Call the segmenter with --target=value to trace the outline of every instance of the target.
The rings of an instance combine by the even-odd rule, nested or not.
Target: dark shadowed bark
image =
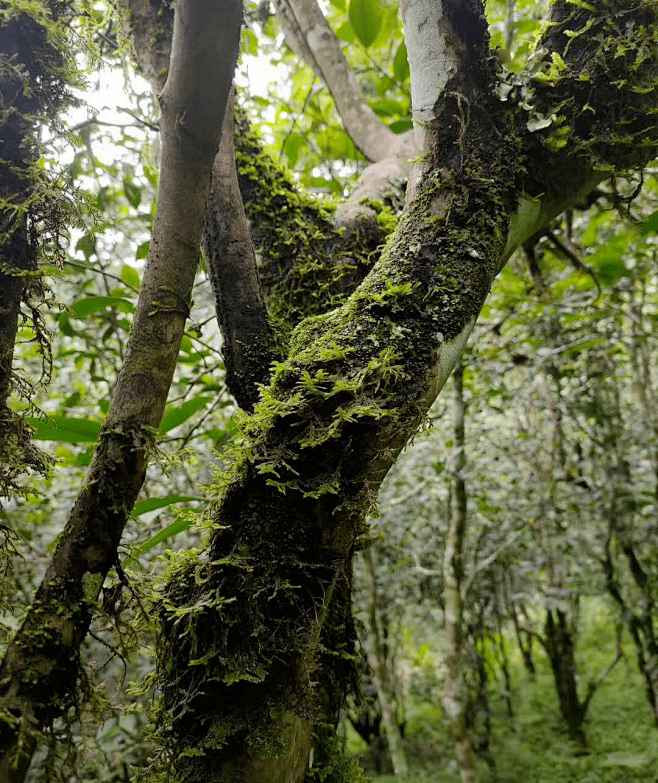
[[[222,334],[227,386],[242,409],[251,411],[258,398],[258,384],[265,384],[269,377],[271,364],[275,357],[274,347],[257,270],[255,255],[239,188],[235,160],[233,119],[235,98],[231,97],[226,112],[221,144],[213,166],[212,183],[206,214],[202,247],[209,272],[216,303],[216,310]]]
[[[13,371],[14,348],[19,325],[24,316],[21,306],[31,297],[38,299],[42,285],[37,273],[37,262],[41,247],[50,239],[57,240],[63,217],[57,213],[57,198],[44,199],[38,192],[46,175],[33,168],[38,157],[38,124],[52,120],[70,99],[67,89],[67,54],[53,45],[44,26],[27,12],[7,10],[0,21],[0,200],[4,206],[0,210],[0,497],[21,491],[17,478],[28,468],[44,471],[47,460],[30,442],[30,431],[24,420],[11,410],[9,397],[13,392],[27,400],[31,397],[32,382]],[[44,12],[52,16],[52,24],[66,26],[71,13],[63,3],[44,2]],[[45,353],[49,349],[35,309],[26,308],[25,320],[33,325]],[[55,236],[39,238],[38,231],[47,220]]]

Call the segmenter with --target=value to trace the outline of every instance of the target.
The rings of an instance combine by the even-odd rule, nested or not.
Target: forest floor
[[[658,783],[658,730],[654,728],[636,664],[633,642],[625,635],[623,641],[624,656],[597,691],[591,703],[585,727],[588,745],[585,749],[569,741],[559,715],[551,672],[545,655],[537,643],[534,656],[537,672],[534,681],[524,670],[509,641],[513,718],[508,715],[502,678],[499,673],[491,688],[492,732],[489,753],[495,764],[495,774],[483,759],[478,761],[479,780],[483,783],[627,783],[638,781]],[[438,699],[433,702],[417,699],[408,706],[405,739],[412,772],[404,781],[396,776],[369,774],[377,783],[458,783],[460,778],[449,738],[443,728]],[[583,692],[587,682],[608,666],[615,657],[616,643],[610,617],[591,607],[578,644],[578,662]],[[362,761],[367,768],[367,757]]]

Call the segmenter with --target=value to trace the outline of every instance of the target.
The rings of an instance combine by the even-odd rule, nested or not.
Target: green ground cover
[[[501,689],[502,677],[492,680],[492,737],[490,752],[495,762],[495,775],[481,759],[479,763],[480,780],[486,783],[628,783],[636,781],[658,782],[658,731],[654,726],[636,666],[634,649],[630,637],[623,635],[624,657],[599,688],[591,704],[585,728],[589,746],[585,749],[570,742],[560,718],[550,669],[546,657],[537,645],[535,652],[536,676],[533,680],[523,669],[520,658],[510,644],[514,718],[508,716]],[[412,773],[404,783],[457,783],[460,779],[450,740],[445,731],[437,700],[412,701],[408,707],[405,737]],[[614,659],[616,642],[610,628],[614,625],[603,607],[589,604],[578,648],[578,662],[582,688]],[[379,783],[403,783],[397,776],[368,774]]]

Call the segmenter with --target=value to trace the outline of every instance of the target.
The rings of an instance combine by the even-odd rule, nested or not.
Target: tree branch
[[[234,111],[234,99],[232,93],[227,108],[220,147],[213,166],[212,185],[208,201],[203,238],[203,248],[216,301],[216,310],[223,337],[223,351],[228,389],[242,408],[251,411],[258,398],[258,385],[268,382],[270,365],[274,358],[272,340],[256,265],[256,260],[240,192],[235,161],[233,117]]]
[[[240,769],[251,783],[304,780],[308,758],[310,725],[314,717],[313,648],[326,613],[327,590],[364,537],[364,517],[396,455],[418,427],[455,364],[506,254],[553,209],[559,210],[591,186],[603,166],[614,169],[651,160],[658,150],[655,120],[657,53],[644,42],[658,34],[655,3],[619,0],[580,7],[565,2],[568,12],[544,40],[571,64],[556,103],[542,108],[562,107],[570,94],[574,113],[582,111],[579,76],[594,73],[604,88],[599,102],[585,91],[597,114],[586,126],[579,113],[571,141],[562,147],[560,184],[551,169],[538,179],[554,141],[549,132],[531,131],[522,102],[507,104],[495,93],[496,78],[483,10],[479,3],[418,0],[405,3],[405,30],[414,30],[409,48],[415,106],[423,117],[423,163],[397,229],[368,276],[342,306],[297,325],[286,361],[277,366],[253,416],[245,422],[243,443],[237,447],[217,505],[206,560],[181,559],[174,565],[160,609],[159,678],[163,699],[159,721],[169,754],[164,762],[180,779],[228,781]],[[588,50],[564,33],[585,28],[597,27]],[[281,756],[253,748],[253,735],[280,742]],[[619,76],[613,115],[607,106],[610,85],[608,70]],[[632,110],[632,127],[617,119],[644,100],[644,124]],[[444,36],[441,49],[429,52],[439,73],[422,65],[437,36]],[[622,31],[627,58],[617,57],[617,28]],[[635,135],[648,140],[638,157]],[[606,26],[611,14],[616,16],[615,32]],[[422,25],[427,23],[432,35],[423,39]],[[644,89],[652,91],[650,112]],[[646,59],[635,62],[640,47]]]
[[[286,35],[286,40],[294,51],[301,56],[322,79],[332,95],[348,135],[365,156],[373,162],[395,155],[402,138],[395,134],[377,116],[362,97],[355,76],[344,57],[338,40],[329,25],[316,0],[275,0],[275,6]]]

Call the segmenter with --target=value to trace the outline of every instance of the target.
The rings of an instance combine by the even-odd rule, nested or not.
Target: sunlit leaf
[[[403,40],[398,48],[393,63],[393,70],[396,78],[401,84],[409,77],[410,73],[408,61],[406,44]]]
[[[284,153],[288,159],[290,166],[294,168],[298,160],[300,150],[304,144],[304,139],[301,135],[295,134],[291,134],[286,138],[283,149]]]
[[[138,260],[143,259],[148,257],[149,250],[150,246],[150,240],[147,240],[139,245],[136,252],[136,259]]]
[[[121,279],[130,287],[138,289],[140,285],[140,277],[138,272],[132,267],[126,264],[124,264],[121,271]]]
[[[336,35],[338,39],[350,44],[354,42],[356,38],[354,30],[352,26],[349,21],[345,21],[336,31]]]
[[[382,9],[378,0],[351,0],[349,8],[349,19],[352,27],[359,41],[367,48],[373,44],[380,30],[382,22]]]

